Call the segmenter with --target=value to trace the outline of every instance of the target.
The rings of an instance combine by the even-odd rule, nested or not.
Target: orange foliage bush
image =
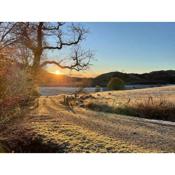
[[[9,117],[9,114],[12,115],[15,113],[16,108],[20,109],[19,108],[27,104],[27,103],[31,97],[32,87],[33,87],[32,80],[31,80],[29,72],[27,70],[23,69],[16,63],[6,58],[0,57],[0,120],[1,120],[7,116]]]

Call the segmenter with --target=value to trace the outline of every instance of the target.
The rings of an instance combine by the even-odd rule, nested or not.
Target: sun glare
[[[63,73],[59,70],[57,70],[54,72],[52,73],[59,75]]]

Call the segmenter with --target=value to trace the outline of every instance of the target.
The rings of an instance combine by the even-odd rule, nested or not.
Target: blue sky
[[[152,71],[157,70],[175,69],[175,23],[83,23],[84,26],[88,28],[90,32],[85,43],[86,47],[90,48],[95,51],[95,57],[98,61],[93,61],[92,72],[97,73],[113,71],[136,72],[140,73],[144,72],[148,72]]]
[[[88,71],[84,72],[86,74],[79,73],[79,75],[91,76],[95,76],[102,73],[113,71],[118,71],[138,73],[149,72],[157,70],[162,70],[175,69],[175,23],[121,23],[117,22],[111,23],[108,22],[104,23],[99,23],[81,23],[85,28],[89,29],[89,33],[86,40],[83,44],[84,48],[89,48],[95,52],[95,60],[91,63],[93,64]],[[55,52],[55,54],[51,53],[52,57],[62,57],[61,52]],[[59,68],[56,67],[52,67],[51,70],[55,71]],[[61,70],[62,72],[67,74],[70,71]]]

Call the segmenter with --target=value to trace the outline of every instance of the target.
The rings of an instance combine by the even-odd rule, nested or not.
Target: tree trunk
[[[37,52],[38,53],[34,53],[34,59],[32,69],[31,71],[34,83],[36,86],[38,85],[40,76],[39,77],[40,71],[40,66],[41,52],[40,54]]]
[[[37,46],[35,50],[33,51],[34,53],[34,60],[32,69],[33,73],[34,79],[38,79],[38,76],[40,68],[40,62],[43,50],[42,46],[43,36],[42,28],[43,26],[43,22],[40,22],[37,29]]]

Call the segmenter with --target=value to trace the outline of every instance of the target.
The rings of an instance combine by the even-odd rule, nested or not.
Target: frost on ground
[[[6,127],[7,129],[2,132],[1,136],[1,140],[6,141],[6,145],[8,146],[8,151],[21,152],[97,152],[153,152],[175,152],[175,126],[167,123],[158,123],[143,119],[130,116],[109,113],[91,110],[82,107],[74,106],[72,112],[66,106],[62,104],[63,99],[63,95],[58,96],[46,97],[40,97],[38,100],[38,104],[36,108],[31,110],[24,118],[17,121],[15,125],[14,124]],[[138,90],[103,92],[91,94],[96,98],[86,100],[89,101],[93,100],[97,103],[103,101],[108,101],[108,103],[112,105],[112,103],[115,98],[124,100],[130,96],[131,100],[138,97],[141,99],[149,95],[161,94],[163,90],[167,93],[162,95],[173,102],[174,95],[171,93],[175,91],[175,87],[163,87],[161,88],[154,88]]]

